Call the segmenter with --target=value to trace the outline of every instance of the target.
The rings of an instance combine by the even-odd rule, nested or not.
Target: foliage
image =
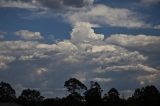
[[[160,106],[160,93],[158,89],[154,86],[152,85],[140,88],[137,88],[133,94],[132,97],[127,98],[129,99],[120,98],[120,95],[117,89],[115,88],[111,88],[108,92],[103,95],[102,96],[102,91],[101,87],[98,82],[91,81],[90,86],[90,87],[87,91],[87,88],[83,83],[78,80],[74,78],[70,78],[72,79],[67,80],[64,85],[70,93],[68,96],[61,98],[50,98],[44,99],[43,95],[42,97],[39,91],[35,90],[28,89],[24,89],[21,94],[17,99],[15,95],[15,91],[10,85],[10,84],[3,82],[0,83],[0,102],[5,102],[7,103],[13,101],[21,105],[22,106]],[[84,93],[84,95],[81,94],[81,91],[83,91],[86,90]]]
[[[35,90],[28,89],[24,89],[18,99],[21,101],[34,102],[38,102],[42,101],[44,97],[42,96],[41,95],[39,91]]]
[[[65,84],[64,85],[71,94],[78,93],[79,93],[83,90],[87,90],[87,87],[81,82],[75,78],[70,78],[69,80],[65,81]]]
[[[10,102],[14,101],[16,97],[15,94],[16,94],[14,89],[12,88],[10,84],[4,82],[0,82],[0,102]]]

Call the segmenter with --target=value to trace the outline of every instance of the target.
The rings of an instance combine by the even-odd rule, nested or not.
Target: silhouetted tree
[[[117,89],[113,88],[111,88],[108,92],[108,101],[109,105],[114,106],[123,106],[122,101],[119,97],[119,93]]]
[[[15,94],[16,94],[14,89],[12,88],[10,84],[4,82],[0,82],[0,102],[11,102],[15,100],[16,98]]]
[[[42,101],[44,97],[42,96],[41,96],[40,92],[36,90],[26,89],[24,90],[23,90],[21,94],[18,99],[19,99],[20,103],[24,104],[37,103]]]
[[[0,102],[0,106],[10,105],[18,105],[16,103],[21,104],[23,106],[160,106],[160,93],[156,87],[152,85],[136,89],[133,95],[126,100],[123,97],[122,99],[118,96],[120,95],[117,89],[113,88],[112,88],[105,94],[104,95],[102,99],[101,97],[102,91],[101,87],[97,82],[91,81],[90,86],[90,88],[87,90],[87,87],[81,82],[78,80],[74,78],[70,78],[72,79],[67,80],[64,85],[70,93],[68,96],[61,98],[52,98],[43,100],[44,98],[45,97],[41,96],[40,92],[36,90],[26,89],[23,90],[20,96],[16,100],[15,91],[10,85],[10,84],[4,82],[0,82]],[[84,93],[84,96],[81,95],[81,91],[83,91],[86,90]],[[1,102],[17,102],[15,103],[1,103]]]
[[[61,103],[62,99],[58,98],[48,98],[44,100],[43,99],[43,103],[42,101],[43,106],[62,106],[62,101]]]
[[[75,78],[70,78],[69,80],[65,81],[65,84],[64,85],[71,94],[70,93],[67,97],[63,98],[63,103],[65,103],[65,105],[73,106],[78,105],[78,104],[82,106],[83,104],[83,97],[81,96],[81,92],[88,89],[87,88],[82,82],[81,82]]]
[[[120,100],[119,99],[119,92],[116,90],[118,89],[112,88],[108,91],[108,94],[109,100],[114,101]]]
[[[63,103],[64,106],[83,106],[84,104],[84,98],[78,93],[76,92],[71,94],[66,97],[65,97],[62,99]]]
[[[101,95],[102,91],[100,86],[97,82],[91,81],[91,85],[89,90],[88,90],[84,93],[85,97],[86,103],[88,106],[93,105],[91,106],[96,106],[101,104]]]
[[[132,100],[134,100],[136,104],[150,106],[154,106],[152,105],[156,106],[160,105],[159,100],[160,100],[159,96],[159,92],[157,88],[155,86],[151,85],[151,86],[142,87],[141,89],[137,88],[139,89],[136,89],[132,97]]]
[[[64,85],[71,94],[77,93],[81,94],[79,93],[83,90],[87,90],[87,87],[81,82],[75,78],[70,78],[69,80],[65,81],[65,84]]]

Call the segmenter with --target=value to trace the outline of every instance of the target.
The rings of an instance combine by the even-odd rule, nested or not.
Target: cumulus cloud
[[[146,35],[140,34],[142,35],[134,35],[118,34],[114,34],[112,35],[106,39],[106,41],[107,43],[121,46],[130,48],[134,48],[136,50],[150,51],[154,52],[152,51],[157,52],[155,51],[159,52],[159,48],[158,50],[160,43],[160,37],[158,36]]]
[[[90,27],[92,27],[91,24],[87,23],[79,22],[80,23],[76,23],[76,24],[73,30],[72,29],[71,37],[71,41],[76,42],[82,42],[80,43],[85,42],[94,41],[99,40],[103,40],[104,39],[104,35],[100,34],[98,34],[94,33],[94,30]]]
[[[7,53],[7,51],[11,51],[12,49],[12,51],[23,50],[28,50],[34,48],[36,44],[37,46],[38,42],[34,41],[24,41],[18,40],[20,41],[4,41],[0,42],[0,47],[2,51],[0,51],[2,53]]]
[[[145,22],[134,12],[128,9],[122,8],[113,8],[106,5],[98,4],[93,7],[89,9],[84,9],[78,12],[69,12],[66,16],[72,23],[81,22],[89,22],[94,24],[105,25],[121,27],[132,28],[146,28],[151,26]],[[100,11],[102,12],[99,12]]]
[[[22,30],[15,32],[16,35],[21,37],[22,39],[27,40],[38,40],[43,39],[43,37],[40,32],[34,32],[27,30]]]
[[[31,41],[26,40],[12,41],[0,41],[0,70],[6,69],[8,71],[0,71],[0,78],[12,82],[15,86],[20,84],[21,88],[18,89],[27,88],[39,88],[42,93],[49,95],[47,92],[50,92],[50,94],[54,94],[59,96],[64,94],[64,90],[58,92],[57,89],[63,88],[63,84],[69,77],[74,77],[86,83],[92,80],[97,81],[103,85],[107,85],[110,87],[116,87],[122,90],[128,90],[129,88],[141,86],[142,82],[145,84],[150,84],[149,78],[152,76],[152,83],[155,84],[160,80],[158,75],[159,73],[158,65],[159,61],[153,61],[152,59],[152,64],[150,64],[151,55],[146,54],[140,51],[144,46],[147,49],[153,49],[153,45],[159,47],[159,37],[143,35],[139,36],[129,35],[112,35],[104,39],[104,35],[98,34],[93,29],[91,24],[82,22],[75,25],[71,33],[70,39],[62,40],[52,44],[41,43],[41,42],[31,40]],[[18,77],[13,81],[13,76],[17,75],[18,72]],[[160,54],[156,54],[156,58]],[[126,80],[127,77],[131,80]],[[7,72],[11,73],[9,76]],[[132,47],[134,49],[128,49]],[[140,47],[141,49],[136,49]],[[154,77],[151,75],[155,75]],[[11,68],[4,68],[9,67]]]
[[[0,55],[0,69],[5,69],[9,67],[6,65],[14,61],[16,58],[12,56]]]

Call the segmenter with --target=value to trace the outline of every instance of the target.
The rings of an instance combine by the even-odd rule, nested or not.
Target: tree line
[[[75,78],[70,78],[69,80],[65,81],[64,86],[70,94],[65,97],[59,98],[46,98],[43,96],[41,94],[38,90],[30,89],[24,89],[20,95],[21,96],[16,97],[16,93],[15,91],[9,83],[4,82],[0,82],[0,103],[14,103],[18,104],[22,106],[160,106],[160,93],[158,89],[153,85],[149,85],[144,87],[135,89],[135,90],[131,97],[127,98],[128,99],[121,98],[119,93],[117,89],[115,88],[111,88],[108,92],[103,95],[102,94],[103,89],[102,91],[100,84],[98,82],[92,81],[90,83],[90,87],[88,88],[81,82]]]

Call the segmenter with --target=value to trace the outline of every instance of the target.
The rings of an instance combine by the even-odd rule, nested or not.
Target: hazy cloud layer
[[[86,6],[92,5],[94,1],[95,0],[34,0],[37,2],[41,4],[46,7],[55,9],[60,8],[71,7],[76,8],[80,8]]]
[[[60,96],[64,95],[64,90],[63,85],[64,81],[71,77],[75,77],[87,84],[91,80],[97,81],[103,85],[104,89],[110,89],[107,87],[116,87],[120,90],[125,91],[132,90],[129,88],[135,88],[143,85],[150,84],[154,84],[159,87],[158,83],[160,80],[160,74],[158,66],[159,60],[150,60],[152,53],[147,54],[144,52],[148,50],[153,51],[154,56],[158,57],[159,53],[157,49],[159,46],[159,42],[160,38],[155,36],[140,35],[136,35],[115,34],[110,36],[105,39],[103,34],[99,34],[95,33],[93,29],[91,24],[82,22],[84,23],[76,23],[71,33],[71,39],[68,39],[51,44],[41,43],[37,41],[28,41],[28,39],[12,41],[0,41],[0,79],[11,82],[18,91],[20,91],[24,88],[34,88],[38,89],[46,96],[52,96],[50,95]],[[32,32],[27,31],[27,35],[25,31],[24,35],[20,33],[19,35],[30,37],[39,35],[40,33],[36,34]],[[129,78],[129,80],[125,79]],[[152,62],[152,64],[149,63]]]
[[[1,0],[0,3],[0,7],[14,8],[18,8],[29,9],[34,9],[39,8],[30,0],[26,1],[28,0]],[[34,1],[35,0],[33,0],[33,1]]]
[[[141,0],[141,2],[149,5],[160,3],[160,0]]]
[[[134,12],[128,9],[122,8],[113,8],[105,5],[99,4],[100,5],[95,5],[95,6],[89,9],[85,9],[75,13],[69,12],[70,13],[66,14],[66,18],[67,16],[69,21],[70,20],[72,23],[81,22],[87,22],[95,24],[104,25],[115,26],[119,27],[134,28],[150,28],[151,26],[145,22],[145,21],[141,19],[141,16],[139,16]],[[100,11],[102,12],[99,12]]]
[[[0,7],[5,7],[10,8],[8,7],[15,8],[21,8],[25,9],[32,10],[33,14],[32,13],[30,17],[52,17],[61,16],[65,21],[67,18],[67,23],[68,21],[73,24],[74,24],[78,22],[87,22],[98,25],[103,26],[119,27],[130,28],[145,28],[156,29],[160,29],[158,23],[157,25],[155,24],[149,23],[148,24],[147,19],[148,16],[139,15],[143,13],[138,13],[137,11],[133,11],[127,8],[116,8],[111,7],[106,4],[96,4],[95,0],[27,0],[1,0],[0,3]],[[135,1],[135,3],[141,3],[141,5],[150,4],[154,4],[159,3],[159,0],[141,0],[139,1]],[[53,13],[54,11],[54,15]]]

